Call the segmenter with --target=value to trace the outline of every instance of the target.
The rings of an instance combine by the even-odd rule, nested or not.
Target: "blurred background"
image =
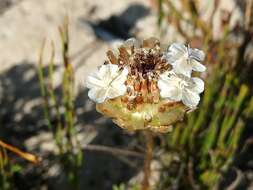
[[[184,121],[174,126],[174,130],[168,134],[155,134],[154,157],[151,164],[152,172],[150,182],[153,190],[178,189],[253,189],[253,156],[252,152],[253,134],[253,74],[253,0],[101,0],[0,0],[0,139],[5,142],[22,150],[37,155],[42,161],[37,164],[30,163],[5,148],[0,148],[0,190],[9,190],[83,189],[92,190],[140,190],[145,147],[142,132],[129,133],[119,128],[108,119],[96,112],[94,103],[88,99],[85,84],[85,77],[106,59],[106,51],[110,48],[114,48],[121,42],[131,37],[142,39],[153,36],[159,39],[163,44],[168,45],[176,41],[185,43],[206,52],[205,64],[208,68],[207,72],[201,76],[206,82],[206,88],[199,108],[187,116]]]

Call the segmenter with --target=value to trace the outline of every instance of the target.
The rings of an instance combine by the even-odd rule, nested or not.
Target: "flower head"
[[[160,90],[160,94],[162,98],[167,98],[172,101],[182,101],[183,103],[184,104],[190,108],[195,108],[198,104],[200,100],[200,98],[199,94],[203,92],[204,90],[204,82],[200,79],[196,77],[190,78],[181,74],[177,74],[173,72],[169,71],[171,72],[166,72],[161,75],[159,80],[158,82],[158,86]]]
[[[168,50],[165,54],[165,58],[167,59],[168,63],[172,65],[174,72],[190,77],[193,70],[194,71],[202,72],[206,70],[206,67],[200,63],[200,62],[204,60],[205,56],[204,52],[195,48],[193,49],[188,46],[187,48],[184,44],[178,43],[174,43],[170,46],[169,46]]]
[[[205,67],[197,61],[203,60],[203,52],[199,50],[188,48],[178,45],[172,45],[166,54],[164,50],[157,39],[151,38],[141,41],[132,38],[128,40],[119,47],[117,53],[110,50],[107,53],[108,60],[94,73],[89,76],[87,80],[87,86],[89,89],[89,97],[97,103],[96,107],[99,112],[114,119],[112,120],[121,127],[128,130],[132,130],[147,129],[160,132],[166,132],[171,130],[171,125],[183,119],[186,112],[194,108],[198,105],[200,99],[199,95],[204,89],[204,82],[198,78],[190,78],[191,70],[196,70],[200,71],[200,66]],[[188,64],[192,66],[187,69],[181,64]],[[175,66],[177,62],[180,66]]]
[[[103,65],[95,72],[88,76],[86,83],[88,89],[89,88],[90,89],[88,94],[89,98],[93,100],[98,103],[102,103],[108,99],[116,98],[116,97],[124,95],[126,91],[126,85],[124,84],[127,78],[128,72],[129,71],[125,68],[120,69],[117,65],[109,64],[105,65]]]

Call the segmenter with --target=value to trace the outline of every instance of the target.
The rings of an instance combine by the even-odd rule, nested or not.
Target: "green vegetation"
[[[53,77],[55,64],[54,63],[54,46],[52,42],[52,51],[50,60],[47,69],[43,68],[43,64],[42,55],[43,57],[44,44],[41,50],[39,62],[38,73],[40,84],[41,93],[43,97],[44,101],[44,115],[47,122],[48,128],[52,131],[54,138],[56,144],[59,150],[59,159],[63,169],[65,171],[68,178],[71,184],[77,189],[79,185],[79,170],[82,164],[83,154],[81,147],[76,135],[75,122],[74,93],[74,72],[72,66],[70,62],[68,53],[69,49],[68,21],[66,17],[65,21],[64,26],[59,28],[62,44],[62,57],[64,70],[60,89],[60,93],[56,93],[54,87],[54,83]],[[45,75],[44,70],[48,70],[48,76]]]
[[[212,188],[217,187],[221,179],[222,174],[226,172],[235,158],[235,154],[240,153],[238,147],[242,132],[247,126],[247,120],[253,117],[253,105],[252,88],[248,80],[250,77],[248,61],[244,59],[246,48],[250,42],[250,32],[247,27],[241,29],[241,34],[243,37],[242,43],[236,43],[231,39],[235,31],[228,28],[229,19],[224,21],[222,38],[218,40],[213,39],[212,32],[212,23],[206,23],[199,19],[199,14],[197,10],[195,1],[180,1],[183,8],[183,12],[187,13],[191,16],[186,19],[181,13],[170,1],[160,0],[159,18],[158,23],[165,22],[169,19],[168,25],[174,25],[178,32],[186,39],[186,43],[191,43],[195,41],[204,46],[204,51],[208,53],[205,61],[208,65],[209,70],[206,77],[206,85],[201,104],[198,109],[189,115],[185,122],[174,126],[173,132],[167,135],[166,139],[167,143],[164,151],[165,153],[163,164],[166,172],[162,173],[161,183],[158,185],[158,189],[166,189],[175,185],[181,189],[185,189],[190,187],[194,189]],[[186,33],[180,24],[187,22],[193,29],[193,34]],[[197,37],[197,30],[202,32]],[[166,6],[168,12],[163,11]]]

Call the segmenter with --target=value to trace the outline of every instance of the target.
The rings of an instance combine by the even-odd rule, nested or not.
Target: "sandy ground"
[[[57,28],[63,21],[65,15],[69,15],[70,25],[70,32],[71,44],[70,53],[73,55],[84,53],[89,50],[96,39],[94,34],[85,21],[94,21],[107,18],[113,14],[119,14],[128,8],[129,6],[134,4],[147,5],[144,0],[128,0],[123,3],[121,1],[113,0],[109,0],[105,1],[101,0],[92,1],[86,0],[78,0],[74,1],[64,0],[57,0],[53,1],[49,0],[45,0],[41,1],[37,0],[23,0],[23,1],[12,6],[1,15],[0,20],[0,37],[1,43],[0,47],[1,57],[0,61],[2,73],[11,67],[25,61],[33,63],[37,62],[39,48],[41,45],[44,38],[59,43],[59,38]],[[108,48],[101,43],[98,48],[93,49],[89,56],[87,56],[84,74],[89,72],[89,68],[94,69],[100,62],[97,60],[98,54],[102,61],[103,59],[100,55]],[[79,61],[75,58],[73,62],[74,65]],[[110,4],[114,6],[107,6]]]

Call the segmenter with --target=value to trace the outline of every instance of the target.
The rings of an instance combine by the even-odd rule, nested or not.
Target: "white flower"
[[[125,67],[122,71],[117,65],[113,64],[107,64],[100,67],[99,67],[97,71],[89,75],[86,82],[87,88],[89,88],[90,89],[88,93],[89,98],[98,103],[102,103],[108,99],[112,99],[125,94],[126,92],[126,85],[124,84],[127,79],[128,71]]]
[[[158,81],[158,87],[160,90],[160,96],[163,98],[167,98],[172,101],[181,101],[187,106],[191,108],[195,108],[198,104],[200,100],[200,98],[199,94],[204,91],[204,82],[199,78],[195,78],[197,77],[190,78],[181,74],[177,74],[171,71],[170,72],[166,72],[160,75],[160,77]]]
[[[188,46],[187,48],[184,44],[178,43],[174,43],[168,48],[168,52],[165,55],[166,60],[167,58],[168,63],[172,65],[174,73],[175,72],[181,74],[183,74],[189,77],[191,76],[192,70],[200,72],[206,71],[206,67],[200,63],[200,62],[204,60],[205,56],[204,52],[198,49],[193,49]]]

